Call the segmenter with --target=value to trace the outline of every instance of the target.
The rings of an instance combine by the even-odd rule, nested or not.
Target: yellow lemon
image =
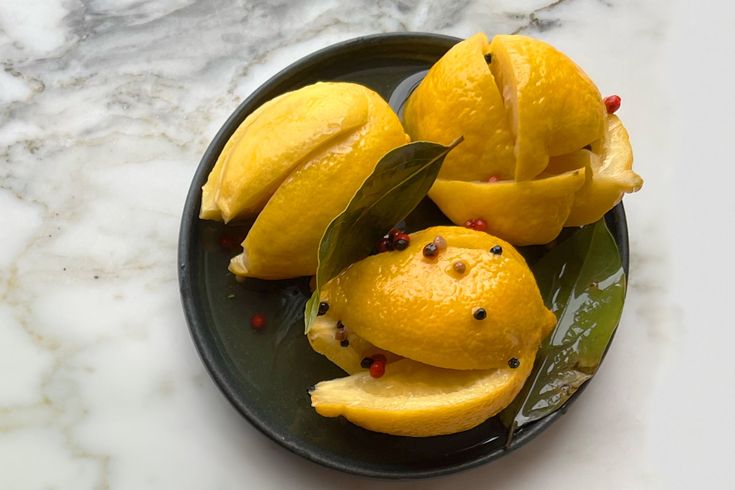
[[[366,371],[343,378],[318,383],[311,393],[311,403],[318,413],[327,417],[343,416],[355,424],[370,430],[401,436],[424,437],[456,433],[473,428],[491,417],[507,406],[519,392],[531,370],[535,352],[518,359],[521,363],[515,370],[508,367],[488,370],[455,370],[439,368],[405,359],[390,363],[382,377],[373,379]]]
[[[641,177],[632,170],[633,156],[628,134],[620,119],[614,115],[608,115],[607,120],[607,138],[591,146],[600,155],[591,161],[591,171],[586,183],[576,194],[569,216],[566,221],[565,226],[579,226],[597,221],[609,210],[620,201],[625,193],[634,192],[640,189],[644,183]]]
[[[558,235],[569,215],[575,198],[575,192],[584,185],[586,169],[582,167],[560,174],[528,181],[468,182],[463,181],[438,179],[430,191],[429,196],[454,223],[461,224],[468,220],[480,218],[486,221],[488,232],[503,238],[516,245],[543,244],[551,241]],[[584,165],[585,155],[575,155],[569,158],[576,165]],[[589,159],[589,152],[581,150]]]
[[[522,257],[507,243],[486,233],[455,227],[432,227],[412,235],[408,249],[374,255],[354,264],[326,284],[322,289],[321,300],[331,305],[323,320],[336,325],[338,321],[348,330],[379,349],[426,364],[451,369],[488,369],[505,367],[511,357],[523,357],[536,350],[541,340],[555,324],[555,317],[544,305],[534,278]],[[438,236],[446,240],[447,247],[433,257],[425,257],[422,250]]]
[[[366,90],[356,84],[338,83],[317,83],[282,95],[268,102],[248,116],[226,143],[204,187],[200,217],[207,219],[222,219],[227,222],[235,218],[251,215],[260,211],[278,187],[295,169],[309,161],[314,155],[337,145],[361,129],[369,118]]]
[[[440,173],[441,178],[467,180],[485,180],[492,176],[509,179],[514,176],[515,160],[513,153],[514,142],[503,104],[503,100],[484,56],[489,52],[490,45],[485,34],[479,33],[453,46],[432,68],[407,101],[403,116],[406,129],[414,140],[426,140],[448,144],[460,136],[464,137],[463,143],[447,155]]]
[[[492,59],[490,67],[500,88],[508,111],[515,140],[515,179],[519,181],[534,178],[546,168],[550,156],[566,154],[582,148],[600,138],[604,132],[605,108],[598,89],[585,73],[568,57],[543,41],[519,35],[496,35],[489,46]]]
[[[376,93],[360,85],[344,83],[332,83],[330,89],[320,93],[327,99],[334,97],[334,89],[338,87],[337,94],[347,92],[353,94],[349,99],[365,106],[364,123],[356,128],[344,130],[361,118],[344,117],[321,120],[321,103],[304,104],[293,108],[292,119],[307,118],[320,124],[299,126],[299,132],[292,132],[291,137],[302,144],[308,142],[307,146],[300,149],[298,161],[279,184],[251,228],[243,243],[243,253],[232,259],[230,269],[235,275],[268,279],[280,279],[314,274],[317,266],[317,250],[320,239],[329,222],[344,209],[351,198],[385,153],[409,140],[396,116],[385,101]],[[263,152],[274,151],[263,141],[255,141],[255,145]],[[258,118],[268,118],[268,111],[263,111]],[[325,139],[324,132],[339,136]],[[324,117],[333,116],[335,112],[329,111]]]

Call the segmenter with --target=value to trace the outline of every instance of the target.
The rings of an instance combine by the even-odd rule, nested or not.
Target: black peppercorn
[[[328,312],[329,308],[329,304],[326,302],[320,302],[319,304],[318,311],[317,315],[320,316],[324,315]]]
[[[372,364],[374,360],[373,359],[369,357],[366,357],[361,360],[361,367],[365,369],[369,369]]]
[[[409,246],[409,242],[405,239],[399,238],[394,243],[394,248],[399,251],[403,251],[404,250]]]
[[[509,358],[508,365],[511,369],[515,369],[519,367],[520,365],[520,361],[516,358],[514,357],[510,359]]]
[[[476,308],[473,312],[473,317],[477,320],[483,320],[487,317],[487,313],[485,309],[483,308]]]
[[[350,343],[348,339],[344,339],[340,341],[341,348],[342,347],[348,347]]]
[[[490,250],[491,253],[495,255],[501,255],[503,251],[502,247],[499,245],[494,245]]]

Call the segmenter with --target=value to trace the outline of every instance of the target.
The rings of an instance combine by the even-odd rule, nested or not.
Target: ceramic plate
[[[276,75],[257,90],[236,109],[217,134],[204,155],[194,177],[183,212],[179,245],[179,277],[183,306],[192,336],[204,363],[216,383],[238,411],[252,424],[279,444],[313,461],[342,471],[383,478],[416,478],[442,475],[475,466],[498,458],[528,441],[561,416],[565,410],[584,390],[579,390],[562,410],[519,430],[510,448],[505,448],[506,430],[495,417],[474,429],[459,434],[419,439],[391,436],[363,430],[341,418],[329,419],[320,416],[311,408],[307,388],[319,381],[344,376],[343,372],[324,357],[312,351],[303,332],[303,306],[309,295],[308,278],[277,281],[247,280],[239,283],[227,270],[229,259],[240,251],[238,245],[248,230],[249,222],[231,226],[198,219],[202,186],[227,140],[249,113],[275,96],[317,81],[349,81],[363,84],[378,92],[398,110],[410,89],[425,71],[460,39],[430,34],[387,34],[360,38],[334,45],[303,58]],[[425,200],[405,222],[409,231],[449,222],[430,201]],[[627,229],[622,204],[606,215],[627,273]],[[249,320],[253,313],[263,313],[268,325],[258,332],[250,327]]]

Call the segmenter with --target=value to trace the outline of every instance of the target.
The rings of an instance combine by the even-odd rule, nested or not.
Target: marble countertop
[[[728,305],[733,264],[728,258],[734,207],[728,192],[735,173],[731,158],[735,37],[730,26],[735,10],[731,3],[612,0],[359,1],[106,0],[4,0],[0,5],[0,454],[0,489],[58,489],[412,488],[415,483],[378,481],[337,473],[295,456],[263,436],[236,413],[207,375],[187,332],[178,296],[176,249],[180,214],[190,180],[207,143],[237,104],[272,74],[311,51],[359,35],[392,31],[430,31],[465,37],[474,33],[525,33],[545,39],[571,55],[597,81],[603,93],[619,93],[624,100],[620,113],[632,135],[638,172],[647,180],[643,191],[626,199],[632,249],[629,297],[615,344],[594,382],[566,416],[530,444],[496,463],[421,484],[422,488],[693,488],[735,488],[730,445],[735,429],[729,413],[735,377],[730,348],[735,340]]]

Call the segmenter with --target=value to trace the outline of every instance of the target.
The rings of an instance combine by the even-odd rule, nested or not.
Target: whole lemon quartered
[[[325,309],[307,334],[312,347],[353,375],[346,378],[319,383],[311,393],[312,405],[324,416],[344,416],[356,424],[372,430],[400,435],[425,436],[456,432],[474,427],[504,408],[518,392],[529,373],[539,344],[556,322],[555,316],[544,306],[534,279],[523,258],[509,243],[485,233],[458,227],[433,227],[411,235],[408,248],[372,256],[352,265],[323,287],[321,297]],[[387,360],[384,377],[370,377],[361,361],[379,354]],[[440,241],[445,245],[432,256],[424,255],[425,245]]]
[[[386,152],[409,141],[400,123],[388,105],[378,94],[361,85],[349,83],[318,83],[282,95],[265,104],[246,118],[227,143],[203,189],[201,217],[227,221],[259,213],[243,243],[243,253],[232,259],[230,269],[235,275],[268,279],[280,279],[314,274],[317,266],[317,250],[320,238],[330,221],[343,210],[358,188]]]
[[[450,153],[429,196],[456,225],[472,219],[483,219],[487,224],[487,231],[518,245],[547,243],[557,236],[563,226],[577,226],[594,222],[621,200],[624,193],[637,191],[642,185],[642,179],[632,171],[632,152],[625,128],[617,117],[605,114],[606,108],[594,83],[570,58],[542,41],[519,35],[497,35],[490,42],[484,34],[479,33],[457,44],[436,63],[408,100],[404,114],[407,131],[414,138],[446,142],[459,135],[465,135],[465,142]]]

